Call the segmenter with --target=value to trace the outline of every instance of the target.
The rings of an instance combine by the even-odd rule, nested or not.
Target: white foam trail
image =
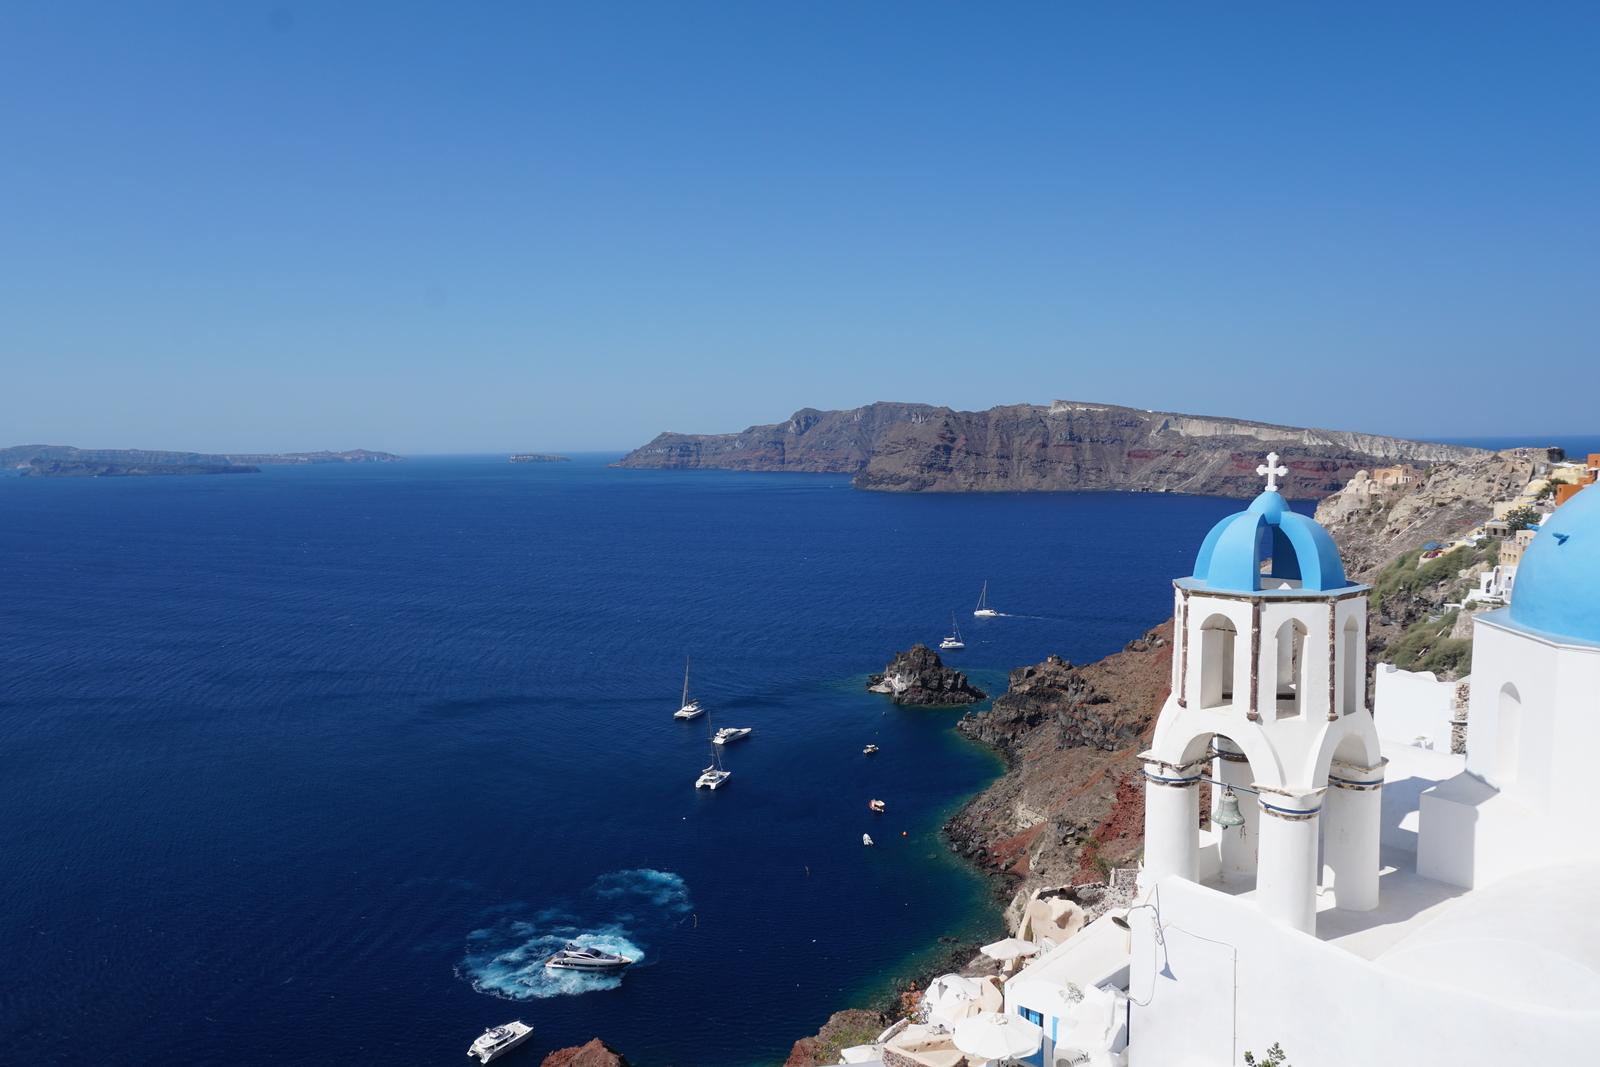
[[[636,928],[664,925],[671,916],[689,913],[692,908],[684,880],[675,873],[642,868],[603,874],[584,894],[603,902],[610,915],[587,922],[563,908],[546,909],[525,920],[507,915],[491,926],[467,935],[467,952],[456,972],[480,992],[507,999],[528,1000],[614,989],[621,984],[623,973],[608,974],[546,968],[543,963],[568,942],[630,957],[645,963],[646,949]],[[493,910],[526,914],[526,907],[513,905]]]
[[[469,938],[469,952],[459,969],[478,992],[515,1000],[539,999],[618,988],[623,974],[605,974],[546,968],[544,963],[553,953],[571,943],[643,960],[644,950],[617,927],[582,930],[573,927],[539,930],[533,924],[517,922],[474,932]]]

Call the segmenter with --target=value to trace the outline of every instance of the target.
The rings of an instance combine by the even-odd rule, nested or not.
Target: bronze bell
[[[1240,810],[1238,798],[1230,787],[1226,787],[1220,801],[1218,809],[1211,821],[1216,825],[1223,828],[1242,827],[1246,822]]]

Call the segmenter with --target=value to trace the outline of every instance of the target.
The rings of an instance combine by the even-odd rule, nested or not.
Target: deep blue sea
[[[642,1067],[731,1067],[780,1061],[793,1041],[911,965],[939,937],[995,933],[984,885],[939,844],[942,817],[1001,770],[993,756],[953,734],[958,712],[897,708],[862,687],[899,649],[943,637],[956,610],[969,647],[947,657],[987,688],[1003,687],[1003,672],[1055,652],[1081,662],[1107,654],[1170,613],[1170,577],[1187,572],[1203,532],[1238,502],[1161,494],[908,495],[854,491],[845,476],[615,470],[589,455],[569,464],[511,465],[502,456],[422,458],[405,464],[271,468],[253,476],[0,480],[0,882],[0,1046],[12,1063],[344,1066],[456,1064],[483,1028],[519,1017],[537,1028],[533,1042],[503,1062],[533,1064],[549,1050],[602,1036]],[[716,794],[692,786],[708,755],[704,721],[675,723],[685,654],[694,656],[693,689],[722,724],[756,729],[725,754],[734,778]],[[550,980],[538,961],[568,936],[642,954],[623,979]],[[971,616],[983,580],[1004,618]]]

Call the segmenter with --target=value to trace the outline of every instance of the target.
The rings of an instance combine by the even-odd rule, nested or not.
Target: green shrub
[[[1454,611],[1438,620],[1424,620],[1409,627],[1404,636],[1384,650],[1386,658],[1396,666],[1406,671],[1430,671],[1436,673],[1457,672],[1458,676],[1470,670],[1471,654],[1471,640],[1447,637],[1459,615],[1459,611]]]

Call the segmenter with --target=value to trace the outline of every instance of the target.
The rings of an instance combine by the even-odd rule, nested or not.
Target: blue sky
[[[795,411],[904,399],[969,408],[1066,398],[1415,436],[1593,432],[1597,326],[1596,119],[1600,6],[1581,4],[731,2],[581,3],[55,3],[0,6],[0,442],[223,450],[371,447],[413,453],[634,447],[663,429],[720,433]]]

